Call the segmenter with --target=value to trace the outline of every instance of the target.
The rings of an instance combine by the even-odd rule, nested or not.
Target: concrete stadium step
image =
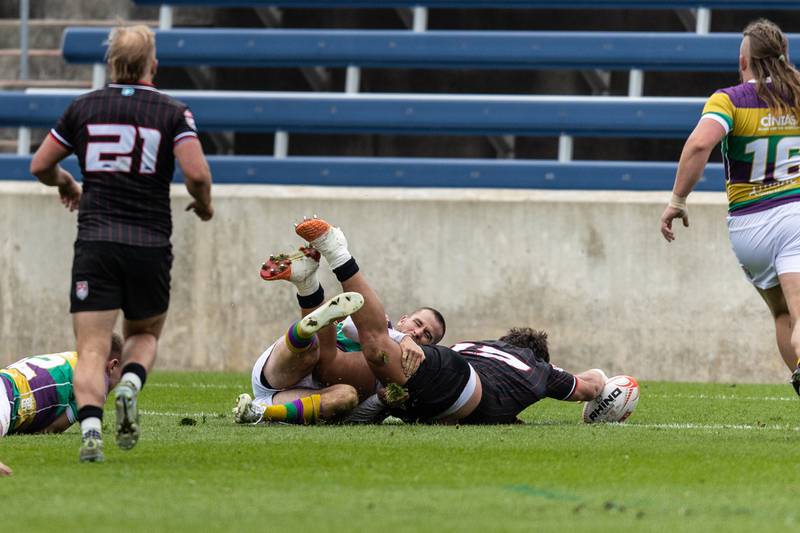
[[[43,19],[29,19],[29,48],[42,48],[59,49],[63,30],[67,27],[115,27],[119,22],[115,19],[66,19],[47,18]],[[18,48],[20,44],[20,20],[16,19],[0,19],[0,48]],[[143,24],[154,28],[158,26],[158,20],[154,19],[125,21],[126,24]]]
[[[92,70],[91,65],[81,65],[65,64],[59,50],[47,49],[29,49],[28,68],[30,80],[49,80],[53,79],[74,80],[91,80]],[[20,59],[21,53],[19,49],[1,49],[0,54],[0,78],[7,79],[20,78]]]

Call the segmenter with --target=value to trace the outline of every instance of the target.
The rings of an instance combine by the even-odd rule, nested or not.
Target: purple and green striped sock
[[[316,340],[316,335],[307,336],[303,334],[299,327],[300,321],[297,321],[289,327],[285,336],[285,343],[289,350],[294,353],[298,353],[306,351],[312,347]]]
[[[301,398],[292,402],[265,407],[264,418],[270,421],[283,422],[297,424],[314,424],[319,419],[320,413],[321,398],[320,394],[314,394],[308,397]]]

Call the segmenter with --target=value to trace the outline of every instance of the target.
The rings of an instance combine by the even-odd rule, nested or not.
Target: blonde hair
[[[749,38],[750,51],[749,64],[756,82],[756,91],[759,97],[766,102],[771,111],[781,114],[793,111],[795,107],[800,106],[800,74],[789,61],[787,37],[775,23],[763,18],[749,23],[743,31],[743,35]]]
[[[109,35],[106,57],[110,70],[110,74],[112,82],[136,82],[143,78],[155,56],[155,35],[147,26],[141,25],[134,26],[122,26],[114,28]]]

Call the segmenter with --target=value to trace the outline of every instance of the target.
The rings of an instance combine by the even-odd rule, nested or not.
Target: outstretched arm
[[[576,375],[577,385],[575,390],[571,396],[566,401],[589,401],[598,397],[602,392],[608,378],[602,370],[596,369],[591,369]]]

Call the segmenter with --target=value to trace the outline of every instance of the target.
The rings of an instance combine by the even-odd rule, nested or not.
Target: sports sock
[[[324,302],[324,289],[317,283],[318,286],[315,292],[307,295],[301,294],[298,287],[297,301],[302,309],[312,309],[317,307]]]
[[[298,353],[306,351],[313,345],[316,340],[316,336],[314,332],[310,333],[303,331],[301,321],[297,321],[289,327],[285,335],[285,343],[289,350],[294,353]]]
[[[342,282],[346,281],[356,274],[359,270],[359,266],[355,260],[351,255],[349,259],[340,265],[332,269],[337,278],[338,282]]]
[[[278,405],[267,406],[263,415],[266,420],[283,422],[297,424],[315,424],[320,415],[320,406],[321,398],[320,394],[315,394],[290,402]]]
[[[77,420],[80,422],[81,432],[84,437],[90,432],[96,432],[99,436],[102,432],[102,426],[103,410],[101,407],[92,405],[87,405],[79,408],[77,415]]]
[[[351,255],[348,249],[346,238],[339,228],[330,228],[329,232],[312,242],[315,248],[324,256],[332,271],[341,266],[351,259]]]
[[[319,290],[321,286],[315,274],[313,274],[304,279],[292,282],[296,287],[298,297],[305,297],[313,294]]]
[[[146,382],[147,372],[143,365],[134,362],[126,364],[122,371],[121,382],[127,381],[132,384],[136,391],[139,392],[142,388],[145,382]]]

